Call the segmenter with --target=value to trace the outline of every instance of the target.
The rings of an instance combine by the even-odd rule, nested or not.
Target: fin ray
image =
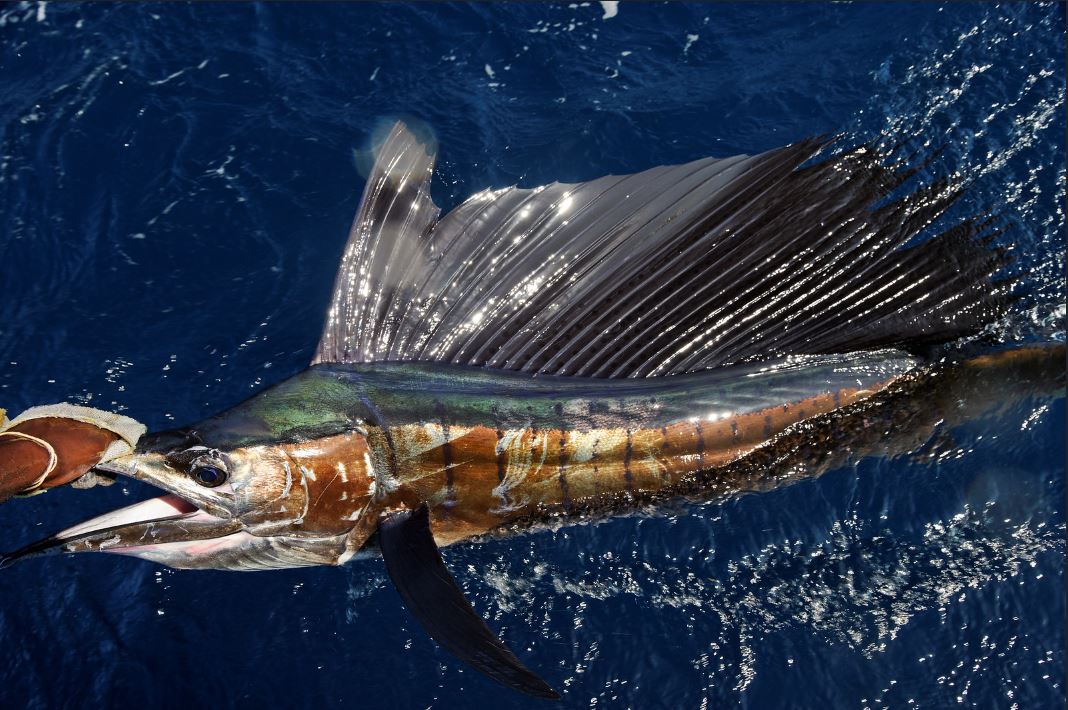
[[[440,211],[430,198],[430,181],[437,153],[434,148],[422,142],[403,123],[397,122],[379,148],[343,253],[325,326],[313,362],[357,362],[381,359],[381,341],[389,339],[389,313],[393,309],[397,288],[404,275],[423,270],[426,255],[421,243],[432,228]]]

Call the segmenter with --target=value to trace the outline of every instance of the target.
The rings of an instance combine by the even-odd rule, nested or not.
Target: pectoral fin
[[[559,694],[523,665],[509,649],[496,637],[466,599],[444,564],[430,530],[428,507],[424,504],[417,509],[383,516],[378,525],[380,545],[388,573],[406,606],[432,638],[448,651],[497,682],[535,697],[558,699]]]

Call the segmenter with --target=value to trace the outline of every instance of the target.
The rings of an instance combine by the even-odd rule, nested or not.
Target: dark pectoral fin
[[[516,657],[494,634],[471,606],[446,568],[430,531],[428,510],[425,504],[414,511],[390,514],[380,520],[378,528],[381,549],[388,573],[406,606],[432,638],[448,651],[497,682],[536,697],[558,699],[560,695],[521,663]]]

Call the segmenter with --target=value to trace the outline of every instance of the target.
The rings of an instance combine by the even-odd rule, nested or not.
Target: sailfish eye
[[[190,474],[198,484],[207,487],[217,487],[226,481],[227,477],[227,472],[218,466],[208,465],[197,465],[191,470]]]
[[[182,451],[172,452],[166,455],[166,461],[174,470],[184,472],[201,486],[212,488],[224,484],[228,478],[229,460],[227,456],[217,450],[202,446],[194,446]]]

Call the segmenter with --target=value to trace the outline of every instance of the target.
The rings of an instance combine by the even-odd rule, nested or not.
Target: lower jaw
[[[111,553],[132,556],[174,566],[171,562],[183,560],[193,562],[198,559],[206,559],[218,554],[237,549],[255,538],[247,532],[236,532],[215,538],[196,540],[109,548],[101,551]]]

